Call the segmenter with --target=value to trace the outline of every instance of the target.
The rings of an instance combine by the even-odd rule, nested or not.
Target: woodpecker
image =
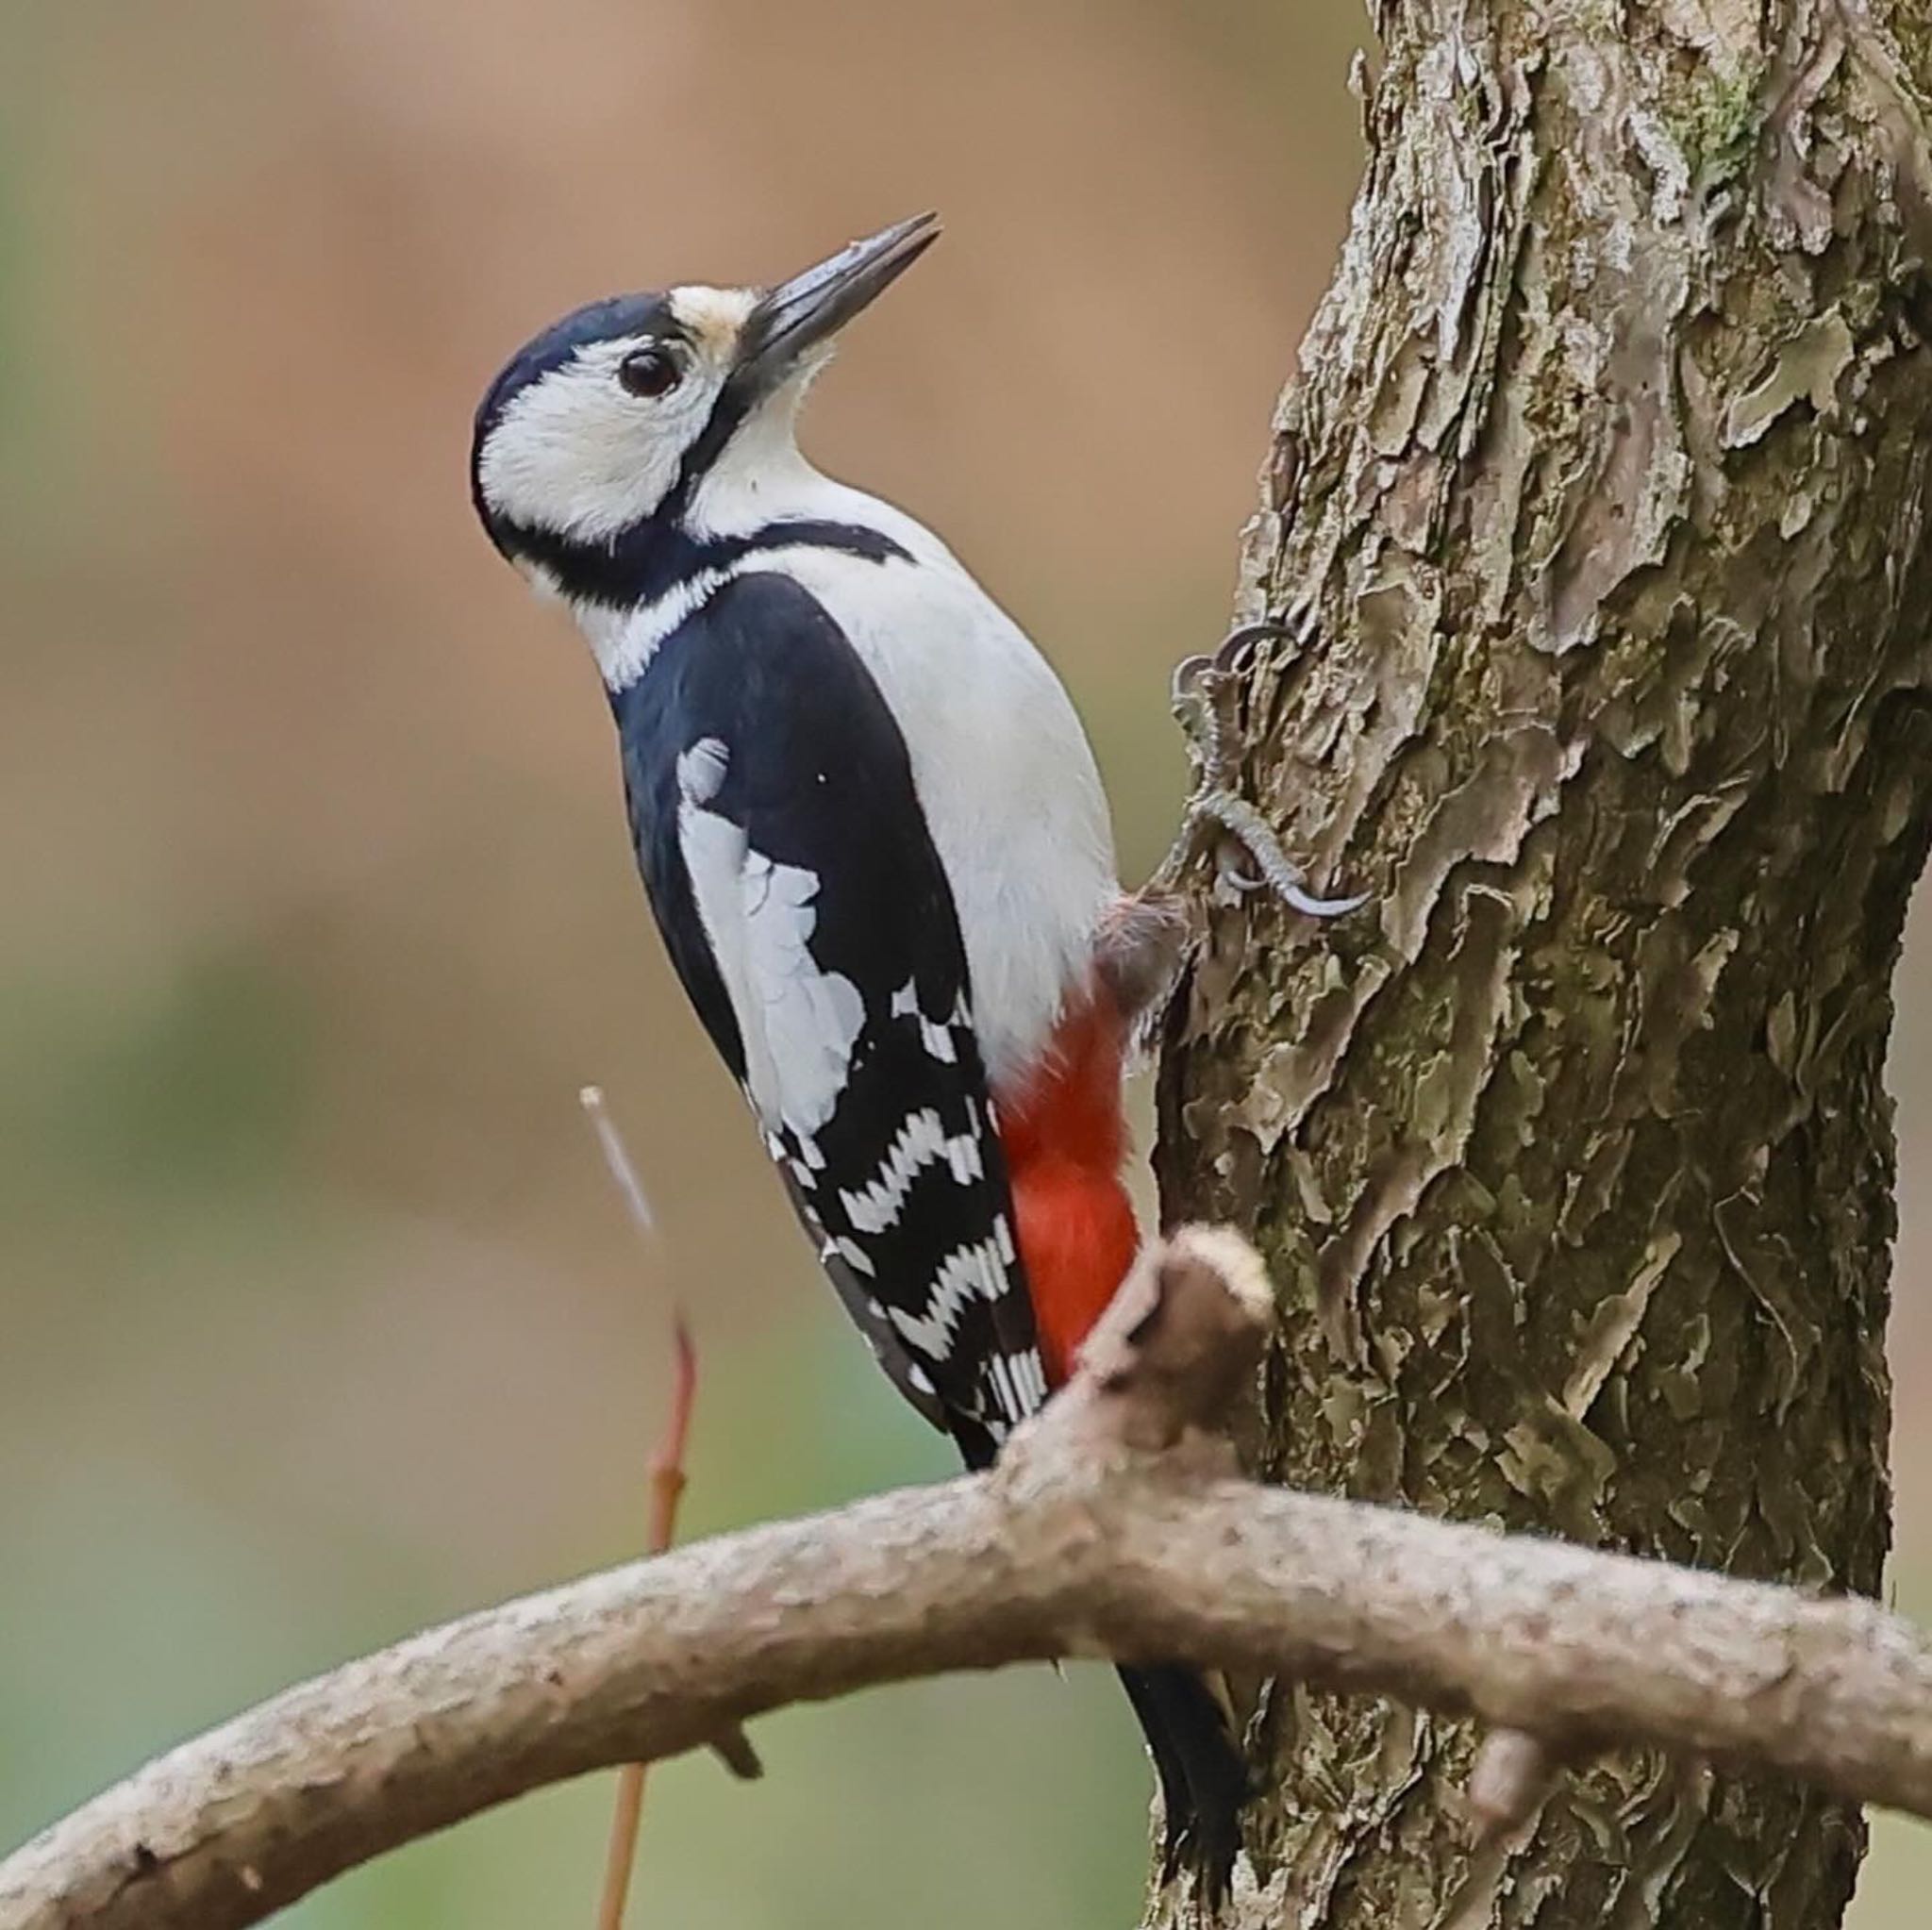
[[[1124,1061],[1132,1014],[1104,954],[1122,899],[1099,772],[1067,691],[1041,654],[930,530],[902,511],[813,468],[794,440],[799,404],[840,331],[927,249],[940,230],[930,214],[894,225],[766,291],[691,285],[591,302],[534,337],[500,372],[475,415],[471,491],[491,541],[542,594],[566,603],[595,656],[616,724],[632,841],[651,907],[684,990],[742,1092],[821,1265],[891,1381],[978,1469],[1067,1376],[1079,1343],[1127,1272],[1140,1238],[1124,1184]],[[1232,1865],[1247,1776],[1218,1698],[1186,1669],[1123,1669],[1162,1789],[1169,1869],[1187,1856],[1220,1887]]]

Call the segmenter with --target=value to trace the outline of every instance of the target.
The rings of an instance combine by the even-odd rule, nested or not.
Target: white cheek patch
[[[694,360],[684,382],[661,399],[629,395],[617,379],[618,365],[641,339],[593,343],[562,367],[550,371],[513,396],[487,438],[478,466],[484,499],[495,512],[519,524],[582,541],[605,541],[651,516],[675,484],[686,453],[703,432],[724,374],[702,358]]]

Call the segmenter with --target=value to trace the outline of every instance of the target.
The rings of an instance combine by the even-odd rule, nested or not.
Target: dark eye
[[[649,346],[635,350],[625,356],[618,367],[618,377],[623,387],[633,395],[645,398],[661,397],[677,385],[682,374],[678,361],[670,351],[660,346]]]

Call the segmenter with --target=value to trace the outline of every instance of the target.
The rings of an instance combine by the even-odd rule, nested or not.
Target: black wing
[[[977,1463],[1046,1393],[1013,1225],[1008,1180],[972,1020],[966,961],[952,895],[917,797],[903,737],[878,689],[837,625],[803,587],[774,572],[737,577],[665,641],[637,682],[614,697],[638,861],[675,966],[708,1032],[751,1101],[771,1153],[837,1290],[898,1387]]]

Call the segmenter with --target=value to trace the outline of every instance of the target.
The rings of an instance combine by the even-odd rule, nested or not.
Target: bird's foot
[[[1185,809],[1182,831],[1158,875],[1163,880],[1174,877],[1217,832],[1216,843],[1224,848],[1230,838],[1253,860],[1254,873],[1221,857],[1217,876],[1239,896],[1269,889],[1290,907],[1309,917],[1329,918],[1351,912],[1368,902],[1368,894],[1326,898],[1309,891],[1304,873],[1289,857],[1277,835],[1257,807],[1241,794],[1239,758],[1228,747],[1239,739],[1233,710],[1238,681],[1250,666],[1258,644],[1275,638],[1304,644],[1313,624],[1310,618],[1299,624],[1262,621],[1233,629],[1212,655],[1187,657],[1174,671],[1172,709],[1189,742],[1195,772],[1195,789]]]
[[[1195,824],[1217,826],[1236,839],[1259,870],[1257,876],[1224,860],[1219,866],[1218,878],[1241,896],[1269,889],[1291,909],[1311,917],[1325,919],[1352,912],[1370,901],[1368,892],[1341,897],[1323,897],[1308,891],[1304,874],[1288,857],[1277,836],[1256,807],[1231,791],[1218,790],[1198,794],[1189,802],[1188,816]]]

